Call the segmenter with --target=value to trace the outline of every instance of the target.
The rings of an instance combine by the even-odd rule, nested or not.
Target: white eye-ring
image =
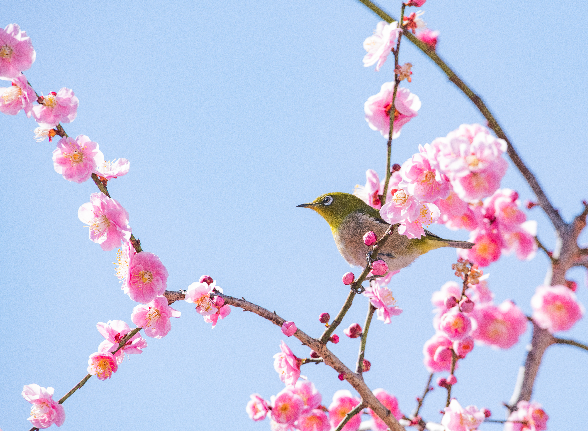
[[[331,196],[327,196],[322,200],[322,204],[326,206],[330,205],[333,201],[333,197]]]

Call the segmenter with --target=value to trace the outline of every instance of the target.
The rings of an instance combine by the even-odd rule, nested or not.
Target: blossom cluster
[[[304,380],[288,386],[275,396],[271,396],[269,400],[265,400],[258,394],[252,394],[246,408],[247,413],[252,420],[260,421],[269,416],[271,423],[271,429],[275,431],[328,431],[336,428],[349,412],[360,404],[360,399],[353,396],[349,390],[339,390],[334,394],[332,402],[328,408],[322,405],[322,395],[317,390],[312,382]],[[380,388],[373,391],[376,397],[392,414],[396,419],[400,419],[404,416],[400,411],[397,398]],[[388,429],[386,424],[371,409],[367,409],[372,418],[371,429],[381,431]],[[361,414],[357,414],[343,427],[343,431],[357,431],[361,423]]]

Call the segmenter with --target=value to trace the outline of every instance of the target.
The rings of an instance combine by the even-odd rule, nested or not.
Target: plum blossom
[[[321,394],[317,391],[313,383],[307,380],[298,380],[295,385],[291,390],[296,394],[303,400],[304,406],[303,412],[308,412],[315,409],[319,408],[321,404],[322,398]]]
[[[108,197],[101,193],[93,193],[90,198],[90,202],[82,205],[78,211],[78,216],[81,221],[90,226],[89,235],[91,240],[101,245],[103,250],[108,251],[120,246],[123,241],[129,241],[131,234],[131,229],[128,223],[128,213],[117,201]]]
[[[280,376],[280,380],[288,386],[294,386],[300,376],[300,372],[301,360],[295,356],[287,345],[282,340],[281,345],[281,352],[274,355],[275,360],[274,363],[274,367]]]
[[[469,406],[463,409],[456,399],[452,399],[448,407],[444,409],[445,412],[441,422],[447,431],[472,431],[477,430],[480,425],[485,419],[485,414],[474,406]]]
[[[364,186],[356,185],[353,194],[361,199],[369,205],[376,209],[380,209],[382,205],[381,204],[380,195],[382,195],[384,190],[385,180],[380,182],[378,175],[375,171],[368,169],[366,172],[366,185]],[[399,171],[394,171],[391,175],[389,183],[388,194],[386,200],[387,202],[392,196],[391,191],[396,188],[402,179]]]
[[[363,59],[364,66],[367,67],[371,66],[377,63],[376,67],[376,71],[379,71],[381,67],[385,62],[389,54],[396,44],[398,37],[402,31],[398,26],[398,22],[389,23],[382,21],[378,23],[373,35],[365,39],[363,46],[367,53]]]
[[[379,93],[368,98],[364,105],[365,117],[371,130],[378,130],[387,140],[390,130],[390,118],[391,112],[394,117],[393,126],[393,138],[396,139],[400,134],[402,127],[414,117],[417,116],[417,112],[421,106],[421,102],[418,97],[405,88],[398,88],[393,111],[392,102],[394,90],[394,82],[389,82],[383,84]]]
[[[165,292],[167,284],[168,273],[165,267],[154,253],[142,252],[134,255],[130,261],[127,280],[123,287],[124,292],[134,301],[144,304],[148,303]]]
[[[76,118],[79,101],[72,90],[64,87],[58,92],[51,92],[46,96],[41,96],[42,104],[37,105],[32,108],[32,115],[42,128],[52,128],[56,126],[60,123],[70,123]]]
[[[453,341],[453,348],[454,352],[458,355],[458,357],[462,359],[466,357],[473,349],[475,345],[474,339],[470,336],[466,336],[460,340]]]
[[[423,29],[418,33],[416,35],[417,39],[418,39],[427,45],[430,49],[435,50],[438,42],[438,38],[440,33],[439,31],[435,31],[428,29]]]
[[[36,53],[32,45],[30,38],[27,36],[25,31],[21,31],[17,24],[9,24],[4,29],[0,29],[0,79],[7,80],[11,80],[19,76],[21,72],[30,68],[36,57]]]
[[[20,75],[12,80],[12,86],[0,89],[0,112],[10,115],[16,115],[22,108],[27,116],[30,117],[32,113],[33,103],[36,99],[36,96],[34,91],[29,85],[25,76],[24,75]]]
[[[399,185],[400,188],[405,188],[409,194],[422,201],[429,202],[433,202],[438,199],[445,199],[450,195],[451,187],[448,178],[433,167],[427,157],[426,150],[421,146],[419,146],[419,153],[415,154],[403,164],[400,172],[403,180]]]
[[[520,401],[517,404],[517,409],[510,414],[508,418],[508,422],[505,424],[504,431],[542,431],[547,430],[547,421],[549,417],[540,404],[536,402]]]
[[[468,336],[471,332],[472,324],[470,319],[467,315],[460,311],[458,307],[453,307],[441,317],[439,324],[439,330],[445,334],[451,341],[461,340]]]
[[[161,338],[169,333],[171,326],[170,317],[178,318],[182,314],[168,305],[167,299],[163,296],[158,296],[147,304],[141,304],[134,307],[131,319],[137,327],[142,327],[148,337]]]
[[[117,159],[114,161],[105,161],[102,155],[101,159],[97,159],[97,163],[96,170],[97,175],[107,180],[115,178],[126,175],[129,171],[130,167],[130,163],[127,159],[123,158]]]
[[[318,408],[310,411],[300,416],[297,422],[297,429],[300,431],[329,431],[331,428],[328,417],[325,412]]]
[[[532,318],[538,325],[552,333],[570,329],[582,316],[584,312],[584,307],[577,300],[575,293],[566,286],[560,285],[555,286],[539,286],[531,300],[531,305],[533,309]]]
[[[284,335],[288,336],[288,337],[292,336],[296,332],[297,328],[294,322],[290,321],[287,321],[282,324],[281,329]]]
[[[387,324],[391,323],[391,317],[396,316],[402,313],[402,309],[396,306],[396,302],[394,298],[391,290],[386,287],[381,287],[374,283],[370,283],[370,286],[366,288],[363,294],[368,298],[373,306],[377,308],[377,319],[383,321]]]
[[[427,369],[431,372],[448,371],[451,369],[452,359],[452,341],[445,335],[441,333],[437,333],[429,340],[425,343],[423,348],[424,358],[424,363]]]
[[[385,275],[388,271],[388,266],[384,260],[377,260],[372,263],[372,271],[371,269],[372,274],[377,276],[381,276]]]
[[[229,306],[224,304],[224,299],[220,296],[211,296],[215,289],[222,293],[222,289],[216,285],[216,283],[208,276],[203,276],[204,281],[192,283],[188,288],[185,298],[186,302],[188,302],[196,304],[196,311],[203,316],[205,322],[212,323],[213,328],[216,326],[218,319],[223,319],[229,314],[231,310]],[[210,278],[210,284],[206,281]]]
[[[472,336],[474,339],[483,343],[489,345],[503,349],[508,349],[518,342],[519,338],[526,330],[527,319],[521,310],[512,301],[505,301],[499,306],[488,304],[476,308],[472,314],[475,324]]]
[[[399,223],[398,233],[409,238],[421,238],[425,233],[423,226],[427,226],[433,223],[439,218],[440,214],[439,210],[436,205],[429,203],[423,203],[410,194],[404,189],[397,189],[391,199],[380,209],[380,214],[384,220],[391,224],[395,224]]]
[[[301,398],[291,390],[291,388],[286,387],[273,399],[271,414],[272,420],[281,424],[294,424],[303,411],[304,404]]]
[[[337,427],[349,412],[355,408],[360,402],[360,400],[352,396],[351,392],[347,390],[338,390],[333,397],[333,401],[329,407],[329,418],[331,426],[333,429]],[[359,429],[361,422],[361,415],[359,414],[352,417],[342,429],[342,431],[356,431]]]
[[[468,203],[460,199],[455,192],[451,191],[448,197],[444,199],[440,199],[434,202],[440,210],[441,215],[437,222],[444,224],[451,230],[466,229],[472,231],[476,229],[480,224],[483,215],[479,212],[479,207]]]
[[[373,392],[376,397],[391,413],[397,420],[401,419],[403,415],[400,410],[398,405],[398,401],[396,397],[387,393],[384,389],[380,388],[373,391]],[[369,414],[372,416],[374,424],[372,429],[375,431],[384,431],[388,430],[388,426],[384,422],[377,414],[370,409],[368,409]]]
[[[483,230],[477,229],[471,233],[469,240],[475,244],[470,250],[462,249],[458,250],[458,255],[463,258],[468,260],[480,266],[487,266],[491,263],[496,261],[500,258],[504,244],[502,237],[496,230]]]
[[[105,339],[98,347],[98,351],[103,353],[107,352],[113,354],[118,364],[123,362],[125,354],[141,354],[143,349],[148,346],[146,340],[138,333],[129,339],[121,349],[114,353],[114,351],[118,349],[120,341],[132,330],[126,322],[119,320],[113,320],[106,323],[100,322],[97,324],[97,328],[101,335],[103,335]]]
[[[250,397],[251,399],[248,403],[246,407],[246,411],[250,418],[255,421],[260,421],[264,419],[269,411],[269,407],[268,402],[263,399],[259,394],[251,394]]]
[[[420,7],[427,1],[425,0],[409,0],[404,4],[407,6],[413,6]]]
[[[66,180],[81,183],[89,179],[91,175],[95,170],[97,165],[97,160],[104,159],[97,143],[93,142],[85,135],[79,135],[74,139],[70,137],[63,138],[57,143],[57,147],[53,152],[53,159],[55,171],[63,176]]]
[[[112,374],[116,372],[118,368],[117,361],[111,353],[107,352],[97,352],[89,356],[89,365],[87,370],[89,374],[96,375],[99,380],[111,379]]]
[[[40,386],[36,384],[30,384],[23,387],[22,395],[25,400],[32,404],[30,416],[27,420],[35,427],[43,429],[47,428],[54,424],[59,427],[64,423],[65,417],[65,412],[62,405],[52,399],[54,388],[50,387],[46,388]]]

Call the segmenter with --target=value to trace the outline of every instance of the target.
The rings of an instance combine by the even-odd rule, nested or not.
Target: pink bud
[[[221,308],[224,304],[224,298],[220,297],[221,296],[216,296],[213,301],[214,306],[218,308]]]
[[[208,284],[209,285],[213,283],[213,278],[207,275],[203,275],[202,277],[201,275],[199,282]]]
[[[401,168],[401,166],[397,163],[396,163],[392,165],[392,172],[396,172],[400,170]]]
[[[363,361],[363,372],[366,372],[370,370],[371,368],[371,362],[365,359]]]
[[[455,296],[451,296],[445,299],[445,307],[448,309],[455,307],[458,303],[458,302]]]
[[[460,302],[460,307],[461,311],[465,313],[469,313],[473,311],[475,305],[473,301],[466,297]]]
[[[538,205],[538,203],[528,200],[526,202],[526,207],[527,209],[531,209]]]
[[[346,374],[342,373],[338,375],[338,379],[341,381],[343,381],[345,379],[345,375]]]
[[[335,334],[334,334],[330,337],[330,341],[334,344],[337,344],[339,341],[339,336]]]
[[[343,279],[343,284],[347,285],[351,285],[354,281],[354,274],[351,272],[347,272],[349,273],[344,274]]]
[[[447,381],[445,378],[439,378],[437,382],[437,385],[440,387],[444,387],[446,388],[448,386]]]
[[[316,351],[312,350],[311,349],[310,356],[310,357],[316,359],[316,358],[320,358],[320,356]]]
[[[457,381],[456,377],[452,374],[447,377],[446,381],[448,385],[454,385],[458,382]]]
[[[488,409],[484,408],[480,411],[483,412],[486,418],[489,418],[491,415],[491,411]]]
[[[388,266],[385,261],[381,260],[378,260],[372,263],[372,273],[375,275],[385,275],[388,271]]]
[[[451,360],[452,356],[452,352],[451,348],[442,346],[439,346],[436,350],[433,356],[434,361],[439,363],[443,363]]]
[[[368,246],[371,246],[377,243],[377,238],[376,234],[372,231],[368,231],[363,237],[364,244]]]
[[[356,323],[352,323],[348,328],[343,331],[349,338],[357,338],[361,336],[362,334],[362,329],[360,325]]]
[[[288,322],[284,322],[281,328],[283,334],[289,337],[293,335],[296,332],[297,328],[294,322],[290,321],[286,321]]]
[[[330,322],[330,317],[329,313],[321,313],[319,320],[321,323],[328,324],[329,320]]]
[[[568,280],[566,280],[566,286],[571,290],[574,292],[576,292],[577,288],[577,282]]]

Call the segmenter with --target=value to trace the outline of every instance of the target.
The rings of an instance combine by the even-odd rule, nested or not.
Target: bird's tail
[[[467,241],[466,241],[444,240],[447,245],[444,246],[449,247],[467,249],[471,249],[474,245],[475,244]]]

